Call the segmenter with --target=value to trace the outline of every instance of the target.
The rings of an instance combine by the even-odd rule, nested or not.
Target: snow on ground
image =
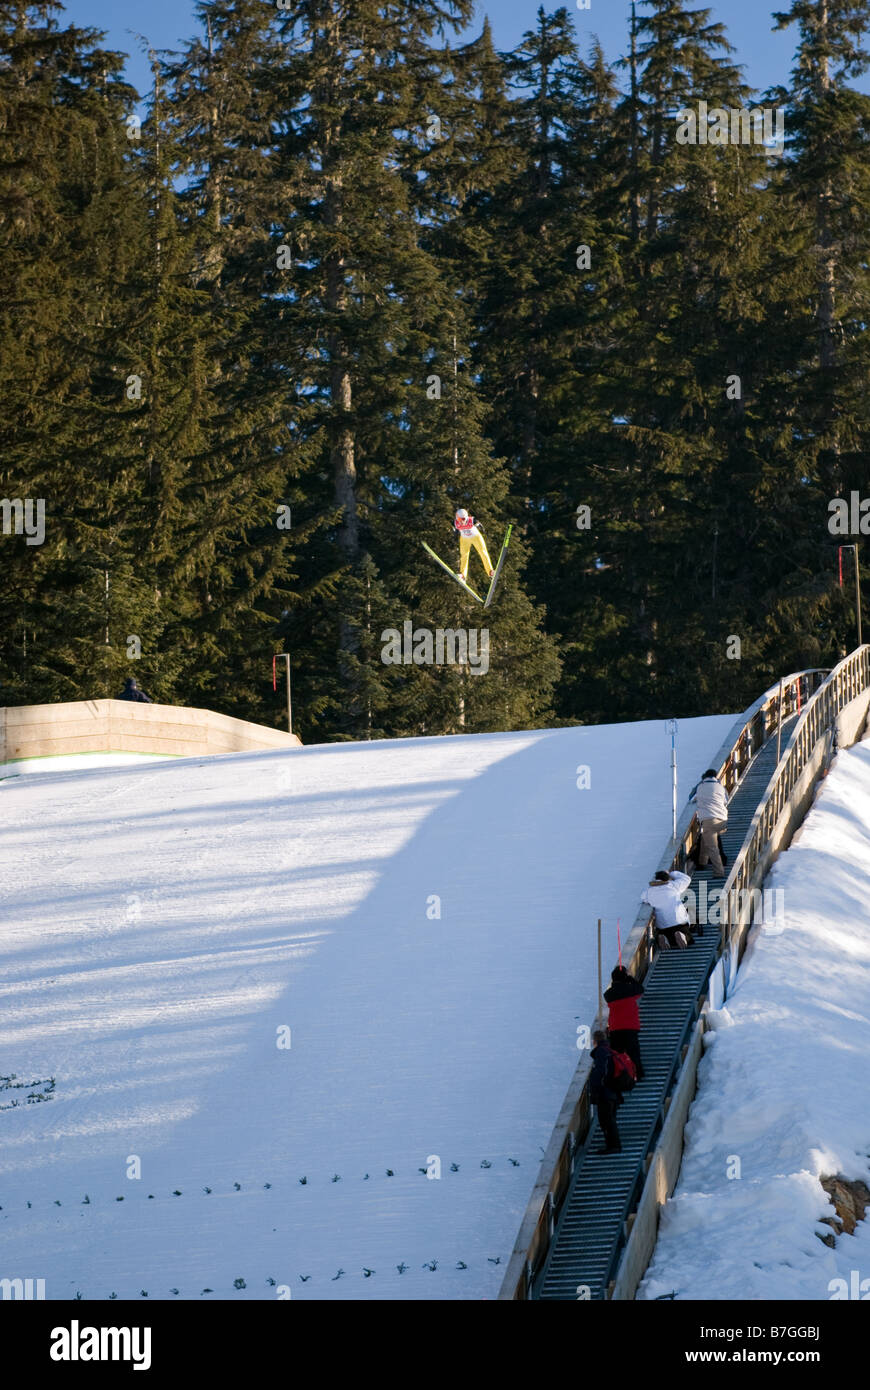
[[[784,922],[757,930],[747,949],[734,990],[717,1014],[699,1069],[699,1091],[690,1111],[681,1173],[673,1198],[665,1205],[656,1251],[637,1297],[651,1299],[673,1292],[681,1299],[826,1300],[836,1296],[870,1298],[870,1221],[859,1222],[854,1235],[840,1235],[833,1250],[816,1237],[832,1233],[818,1218],[835,1214],[818,1177],[837,1174],[870,1182],[870,1091],[866,1063],[870,1050],[870,741],[840,753],[795,841],[775,864],[765,887],[783,891]]]
[[[24,759],[13,759],[0,764],[0,781],[6,777],[26,774],[89,770],[100,767],[122,766],[146,762],[163,761],[174,755],[95,751],[87,753],[63,755],[53,755]]]
[[[670,834],[669,737],[657,723],[278,750],[7,780],[0,785],[5,827],[0,885],[5,969],[0,991],[0,1073],[18,1080],[0,1085],[0,1277],[46,1278],[46,1297],[273,1298],[285,1286],[295,1299],[495,1298],[547,1142],[577,1060],[576,1029],[595,1013],[595,918],[606,918],[606,966],[615,960],[615,921],[632,924],[640,893]],[[724,716],[681,722],[679,738],[683,788],[706,766],[734,721]],[[577,789],[579,766],[590,767],[591,788]]]

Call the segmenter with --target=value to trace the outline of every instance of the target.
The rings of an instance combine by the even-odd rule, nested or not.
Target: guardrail
[[[795,786],[819,739],[819,731],[826,731],[841,710],[870,685],[870,648],[864,645],[829,673],[816,668],[794,673],[776,683],[745,711],[712,762],[730,795],[755,755],[797,712],[801,716],[786,745],[786,749],[723,888],[723,899],[731,888],[746,887],[762,865],[765,870],[772,857],[764,855],[775,823],[763,816],[772,789],[778,798],[780,820],[788,802],[788,794]],[[534,1277],[546,1257],[559,1211],[572,1181],[576,1151],[587,1135],[591,1119],[587,1082],[591,1063],[586,1053],[579,1062],[555,1126],[499,1294],[499,1299],[522,1300],[529,1297]],[[653,954],[652,910],[644,907],[637,917],[622,953],[631,973],[642,980]],[[659,867],[669,869],[683,866],[699,829],[696,812],[688,804]],[[738,951],[746,926],[743,899],[753,895],[738,893],[738,909],[734,920],[729,920],[732,899],[728,896],[721,917],[723,943]],[[743,872],[748,856],[753,866]]]

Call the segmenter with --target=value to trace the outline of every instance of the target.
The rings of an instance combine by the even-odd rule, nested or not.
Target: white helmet
[[[456,518],[460,520],[467,520],[469,515],[466,509],[461,508],[456,511]]]

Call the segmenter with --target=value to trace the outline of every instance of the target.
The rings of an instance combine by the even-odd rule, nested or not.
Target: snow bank
[[[90,771],[98,768],[129,765],[146,762],[162,761],[173,755],[120,752],[115,753],[99,751],[90,753],[59,755],[22,759],[12,759],[0,764],[0,781],[8,777],[36,773],[40,774],[73,771]]]

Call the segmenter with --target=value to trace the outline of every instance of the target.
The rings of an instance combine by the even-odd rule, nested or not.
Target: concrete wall
[[[301,746],[297,736],[204,709],[147,704],[109,699],[0,708],[0,762],[32,757],[105,751],[191,756]]]

